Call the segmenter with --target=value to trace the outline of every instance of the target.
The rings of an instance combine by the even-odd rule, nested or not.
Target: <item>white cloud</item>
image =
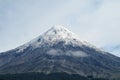
[[[47,54],[55,56],[61,55],[61,50],[57,50],[59,49],[55,50],[57,49],[52,49],[48,51]]]
[[[68,56],[81,57],[87,57],[88,56],[87,53],[86,53],[82,51],[71,51],[71,50],[63,52],[62,50],[56,49],[52,49],[48,51],[47,50],[47,54],[54,56],[64,55]]]
[[[73,55],[71,56],[80,57],[87,57],[88,56],[85,52],[81,51],[69,51],[66,53]]]

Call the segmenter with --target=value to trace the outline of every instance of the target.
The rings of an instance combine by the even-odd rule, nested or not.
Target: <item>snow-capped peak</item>
[[[62,41],[63,43],[64,41],[65,45],[70,44],[68,45],[76,46],[80,46],[85,45],[90,47],[94,47],[95,49],[95,47],[88,43],[88,42],[80,40],[80,39],[77,35],[70,31],[66,28],[60,25],[58,26],[54,26],[42,35],[40,35],[40,36],[36,38],[24,45],[20,47],[18,47],[18,52],[23,51],[25,50],[23,49],[25,49],[29,46],[31,46],[33,49],[36,48],[43,46],[51,46],[58,43]]]
[[[63,39],[74,39],[72,38],[77,39],[79,39],[79,37],[70,31],[66,28],[62,26],[58,25],[60,26],[55,26],[53,27],[43,34],[44,38],[49,39],[47,38],[51,39],[55,39],[53,40],[58,39],[56,40],[60,39],[58,40]]]
[[[66,28],[64,26],[58,25],[59,26],[54,26],[44,33],[38,37],[25,44],[22,46],[18,47],[18,51],[19,49],[18,53],[19,52],[22,51],[30,45],[31,46],[34,48],[41,47],[39,46],[46,44],[44,43],[49,43],[47,44],[52,45],[60,41],[63,41],[67,44],[71,43],[72,45],[76,44],[79,45],[77,44],[81,45],[82,43],[77,35],[76,35],[72,32],[70,31]]]
[[[45,42],[46,43],[50,45],[56,44],[57,42],[64,41],[66,45],[67,44],[71,43],[72,45],[77,44],[78,46],[78,42],[81,46],[82,43],[77,35],[76,35],[70,31],[66,28],[62,26],[58,25],[60,26],[54,26],[51,28],[46,32],[42,35],[35,39],[30,42],[31,45],[37,47],[41,46],[43,43],[43,46]]]

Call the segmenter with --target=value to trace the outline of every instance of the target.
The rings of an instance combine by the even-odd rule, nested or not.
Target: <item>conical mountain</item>
[[[11,74],[20,73],[27,73],[36,72],[48,74],[53,73],[64,72],[68,74],[78,74],[84,76],[91,76],[91,75],[95,77],[119,78],[120,74],[120,58],[119,58],[108,53],[99,49],[94,46],[90,44],[85,41],[80,40],[80,38],[75,34],[70,31],[64,27],[62,26],[55,26],[53,27],[43,34],[29,42],[17,48],[0,54],[0,73],[2,74],[13,73]]]

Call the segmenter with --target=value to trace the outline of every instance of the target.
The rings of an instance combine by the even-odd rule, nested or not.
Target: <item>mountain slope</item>
[[[0,73],[2,74],[13,73],[11,74],[20,73],[39,72],[45,73],[46,74],[60,72],[64,72],[68,74],[78,74],[83,76],[87,76],[91,75],[95,77],[116,78],[120,78],[120,58],[119,58],[108,53],[99,49],[92,45],[84,41],[81,41],[78,36],[73,33],[65,28],[61,26],[55,26],[50,29],[42,35],[31,41],[17,48],[0,54]]]

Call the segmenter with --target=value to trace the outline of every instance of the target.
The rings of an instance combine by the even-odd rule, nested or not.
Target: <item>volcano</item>
[[[86,41],[81,40],[78,36],[64,27],[62,26],[55,26],[53,27],[41,35],[27,43],[14,49],[4,52],[0,54],[0,74],[11,74],[26,73],[30,73],[34,72],[47,74],[56,73],[63,73],[61,72],[68,74],[76,74],[84,76],[90,76],[106,78],[120,78],[120,58],[113,55],[109,53],[98,48],[91,44]]]

